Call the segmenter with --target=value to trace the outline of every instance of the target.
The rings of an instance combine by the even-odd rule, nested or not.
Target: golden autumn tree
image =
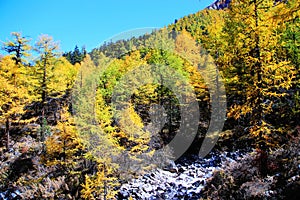
[[[226,74],[228,90],[234,95],[234,99],[230,99],[231,107],[228,117],[234,117],[235,119],[242,118],[249,122],[250,132],[262,149],[268,146],[273,146],[280,141],[280,134],[285,132],[282,125],[277,126],[272,119],[280,117],[274,112],[274,108],[278,106],[284,97],[287,96],[295,77],[295,69],[288,61],[279,58],[275,48],[279,45],[280,34],[277,32],[278,22],[273,14],[276,9],[272,0],[265,1],[253,0],[255,1],[245,0],[240,1],[232,1],[228,16],[224,30],[226,30],[225,41],[227,41],[228,49],[224,56],[224,68],[221,70]]]
[[[109,128],[105,129],[104,127],[110,125],[110,119],[105,116],[110,114],[105,112],[105,108],[102,107],[101,100],[97,93],[97,82],[99,78],[99,73],[101,69],[96,68],[91,58],[87,55],[82,64],[78,74],[77,80],[74,87],[73,94],[73,110],[76,126],[86,152],[84,156],[89,161],[94,163],[96,167],[84,176],[84,181],[82,184],[81,196],[85,199],[111,199],[117,192],[116,188],[119,183],[117,179],[118,172],[117,174],[118,165],[112,159],[118,155],[118,150],[115,144],[116,142],[110,133],[111,129]],[[102,116],[97,117],[97,113]]]
[[[62,96],[66,91],[71,89],[73,85],[79,69],[79,64],[73,65],[67,61],[65,57],[59,57],[58,49],[59,49],[58,43],[54,41],[52,37],[47,35],[42,35],[39,39],[36,44],[36,50],[39,54],[39,58],[36,62],[35,66],[31,70],[31,74],[32,80],[31,84],[35,91],[36,99],[41,102],[41,108],[38,112],[40,113],[41,118],[40,122],[41,128],[41,138],[45,138],[42,133],[44,127],[47,123],[45,117],[44,117],[47,112],[46,108],[49,98]]]
[[[75,168],[76,161],[84,148],[83,143],[80,138],[76,129],[75,125],[74,120],[71,115],[67,112],[67,108],[63,109],[61,119],[56,126],[52,129],[53,134],[45,140],[46,148],[46,157],[47,165],[60,165],[65,166],[71,168],[69,169]]]
[[[26,61],[26,57],[30,56],[29,51],[31,50],[31,46],[29,45],[30,39],[25,38],[27,37],[22,36],[22,34],[18,32],[12,32],[11,34],[14,38],[14,39],[3,43],[3,45],[2,49],[6,51],[8,53],[12,55],[12,59],[15,61],[16,65],[19,65],[28,62]]]
[[[1,98],[0,109],[0,116],[1,122],[5,124],[6,146],[9,149],[10,137],[10,132],[11,121],[16,121],[20,119],[20,114],[24,111],[23,109],[27,102],[29,102],[30,98],[28,75],[28,69],[23,64],[27,62],[26,59],[29,55],[29,51],[31,50],[31,46],[29,44],[30,39],[22,36],[21,33],[15,32],[10,33],[15,39],[2,43],[2,49],[12,55],[1,58],[0,65]]]
[[[48,95],[49,97],[58,95],[59,96],[64,94],[66,90],[71,90],[74,84],[74,83],[79,71],[80,65],[77,63],[73,66],[67,59],[63,57],[59,57],[55,62],[51,73],[52,75],[51,79],[48,85],[49,94]]]
[[[175,51],[185,59],[188,60],[184,64],[183,72],[184,71],[189,73],[189,80],[191,84],[192,84],[194,88],[196,93],[200,96],[201,95],[206,96],[206,100],[208,98],[207,95],[207,87],[200,72],[198,70],[198,65],[202,64],[203,66],[204,64],[203,60],[201,60],[201,57],[200,52],[202,51],[200,46],[196,45],[196,41],[195,40],[191,35],[190,33],[185,30],[184,30],[180,32],[180,34],[176,37],[175,46]]]
[[[85,161],[84,156],[85,151],[83,142],[81,137],[80,137],[75,125],[74,119],[68,111],[67,106],[61,110],[61,118],[57,125],[52,128],[52,132],[51,136],[47,137],[45,141],[45,152],[42,156],[42,164],[44,164],[51,169],[55,169],[56,176],[53,177],[54,180],[58,179],[62,176],[64,177],[67,187],[61,188],[61,192],[66,196],[70,196],[70,193],[74,193],[71,195],[77,195],[74,197],[79,198],[80,194],[81,186],[81,181],[84,177],[85,172],[82,168],[90,166],[84,165]]]
[[[202,44],[198,44],[192,36],[184,30],[176,37],[176,52],[181,53],[179,54],[189,62],[184,69],[189,73],[189,81],[193,89],[197,96],[197,100],[201,110],[199,110],[201,118],[200,121],[206,121],[210,120],[210,124],[213,124],[208,130],[202,143],[199,155],[202,156],[208,153],[211,149],[212,144],[216,143],[219,136],[219,133],[222,129],[225,116],[226,104],[226,99],[225,90],[222,77],[219,72],[213,58],[214,55],[210,55],[210,53],[217,52],[219,49],[215,47],[212,47],[208,50],[204,49]],[[216,35],[212,37],[221,37]]]
[[[286,116],[286,121],[294,121],[293,126],[297,125],[297,120],[300,116],[300,90],[299,92],[300,85],[299,81],[300,75],[300,67],[299,69],[300,63],[300,2],[295,0],[290,0],[285,3],[281,3],[276,6],[277,10],[274,10],[274,17],[278,22],[278,30],[281,34],[281,38],[280,40],[281,44],[277,50],[279,56],[283,59],[287,59],[295,67],[296,71],[296,76],[294,84],[290,93],[294,96],[291,100],[292,104],[286,102],[285,105],[282,105],[282,109],[290,114],[281,113]]]
[[[41,35],[36,43],[36,50],[39,54],[39,59],[36,64],[35,71],[35,75],[37,80],[36,87],[37,94],[39,94],[42,103],[45,104],[47,98],[51,92],[49,87],[49,83],[51,83],[51,79],[54,77],[53,72],[53,71],[55,64],[56,59],[58,55],[58,51],[57,53],[59,47],[57,42],[53,41],[53,37],[46,35]]]
[[[142,130],[144,126],[139,116],[134,109],[134,105],[127,101],[120,103],[127,108],[125,108],[116,112],[110,104],[114,92],[125,94],[134,93],[132,90],[131,85],[127,85],[128,82],[120,82],[121,77],[125,74],[146,63],[145,61],[141,59],[139,51],[131,52],[131,55],[127,55],[122,59],[113,61],[103,73],[100,78],[99,88],[97,92],[96,103],[96,113],[99,124],[108,137],[114,138],[115,147],[119,152],[119,157],[127,157],[121,167],[120,172],[128,177],[135,176],[138,172],[134,172],[133,167],[128,163],[133,163],[137,161],[137,157],[142,153],[146,153],[146,149],[149,150],[148,141],[149,143],[149,134]],[[129,82],[133,81],[138,84],[138,80],[132,80],[135,78],[130,76]]]
[[[25,105],[30,101],[31,97],[28,90],[27,86],[28,86],[27,68],[22,65],[17,65],[13,58],[10,56],[6,56],[0,60],[0,95],[1,99],[0,104],[0,119],[1,123],[5,124],[6,143],[6,147],[9,148],[10,138],[10,127],[12,122],[20,121],[20,117],[24,110]]]
[[[115,167],[114,167],[109,163],[103,162],[103,160],[99,162],[99,161],[100,160],[96,161],[97,165],[96,172],[92,175],[86,175],[85,177],[85,181],[82,185],[81,196],[84,199],[99,199],[103,200],[110,199],[115,199],[118,192],[117,188],[120,184],[118,179],[116,175],[118,173]]]

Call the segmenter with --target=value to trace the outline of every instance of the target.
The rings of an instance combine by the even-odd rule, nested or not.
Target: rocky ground
[[[213,152],[203,159],[193,156],[185,157],[163,169],[158,169],[123,184],[116,199],[124,200],[129,199],[161,200],[179,200],[214,199],[299,199],[300,183],[300,145],[299,140],[291,140],[290,144],[283,148],[270,152],[268,159],[268,174],[264,176],[259,175],[259,166],[257,163],[258,154],[257,150],[249,150],[230,152]],[[0,192],[0,200],[7,200],[20,199],[20,191],[12,188],[8,191]],[[19,155],[11,154],[17,156]]]
[[[274,151],[270,150],[266,159],[267,166],[267,174],[263,175],[261,169],[261,161],[262,155],[259,150],[255,149],[231,152],[213,152],[207,158],[203,159],[195,157],[186,157],[165,169],[158,169],[122,185],[119,194],[118,199],[129,199],[130,196],[134,199],[161,200],[179,200],[214,199],[274,199],[300,199],[300,141],[298,137],[294,137],[284,148],[275,149]]]
[[[233,153],[225,152],[221,154],[213,153],[207,157],[209,158],[202,159],[195,157],[183,158],[176,164],[171,165],[167,168],[163,169],[158,169],[137,179],[135,179],[123,185],[120,190],[119,199],[128,199],[130,195],[135,199],[145,199],[149,200],[160,199],[168,200],[190,199],[199,199],[201,196],[201,191],[204,187],[208,178],[212,177],[213,172],[223,167],[229,162],[238,162],[242,157],[244,153],[238,152]]]

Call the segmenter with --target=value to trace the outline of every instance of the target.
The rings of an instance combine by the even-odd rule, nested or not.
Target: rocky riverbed
[[[118,199],[127,199],[131,196],[134,199],[140,199],[155,200],[162,199],[166,200],[193,199],[199,199],[201,196],[201,191],[204,187],[206,183],[206,180],[212,176],[214,171],[223,167],[229,162],[237,162],[244,154],[240,152],[228,153],[230,152],[223,152],[222,154],[212,153],[206,158],[202,159],[194,156],[181,159],[177,164],[170,165],[168,168],[162,169],[155,169],[152,173],[146,174],[123,185],[121,187]]]

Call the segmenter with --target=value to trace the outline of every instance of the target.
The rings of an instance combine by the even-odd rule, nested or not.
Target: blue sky
[[[76,44],[81,48],[84,44],[88,50],[98,47],[101,43],[109,38],[122,32],[137,28],[152,27],[163,27],[186,15],[199,11],[211,4],[215,0],[129,0],[125,1],[117,0],[108,0],[104,1],[100,0],[10,0],[0,0],[0,23],[1,27],[0,36],[0,41],[7,41],[10,37],[10,32],[20,32],[25,36],[29,36],[35,42],[40,34],[47,34],[53,36],[54,40],[59,41],[61,51],[66,51],[73,50]]]

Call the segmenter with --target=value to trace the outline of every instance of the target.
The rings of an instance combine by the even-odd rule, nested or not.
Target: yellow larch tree
[[[19,122],[21,115],[24,111],[25,105],[32,100],[27,87],[28,85],[27,68],[22,65],[17,65],[11,56],[6,56],[0,60],[0,95],[1,99],[0,104],[0,119],[1,123],[5,124],[6,143],[6,147],[9,148],[10,138],[10,127],[12,122]]]
[[[258,0],[242,0],[240,1],[232,1],[225,27],[226,34],[224,39],[228,41],[228,49],[225,53],[224,66],[223,70],[225,74],[233,74],[234,76],[230,75],[237,84],[231,84],[228,90],[235,95],[234,99],[230,99],[231,107],[228,116],[237,119],[244,118],[245,125],[250,127],[249,131],[251,135],[255,140],[258,147],[265,150],[278,144],[282,138],[281,134],[286,132],[284,129],[285,124],[278,124],[273,122],[281,117],[275,113],[276,108],[280,105],[286,95],[287,96],[295,78],[295,68],[290,62],[280,58],[276,50],[280,42],[280,32],[277,31],[279,22],[274,16],[275,10],[278,9],[274,4],[273,0],[262,1]],[[266,172],[261,172],[265,175]]]

